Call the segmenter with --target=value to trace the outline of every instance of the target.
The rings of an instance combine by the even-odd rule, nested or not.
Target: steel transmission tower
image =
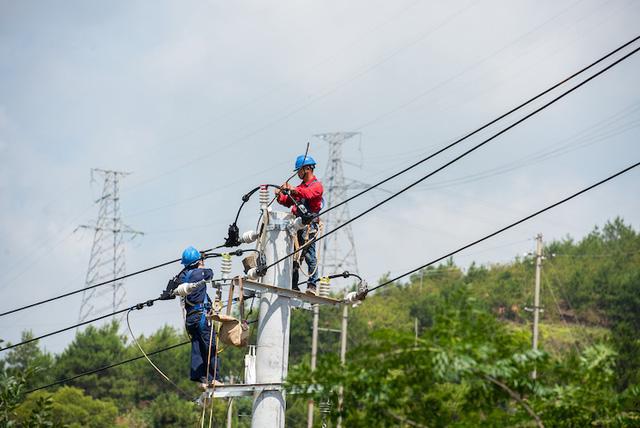
[[[325,209],[332,207],[346,200],[348,191],[353,186],[345,180],[343,169],[342,146],[345,141],[360,134],[356,132],[319,133],[313,136],[329,143],[329,156],[325,175],[323,179],[325,187]],[[347,225],[335,233],[322,240],[322,245],[320,253],[320,276],[338,273],[347,270],[353,272],[358,272],[357,257],[353,234],[351,226]],[[325,231],[331,230],[351,219],[347,203],[326,214],[322,219]]]
[[[346,200],[348,189],[352,188],[351,184],[346,182],[343,171],[342,144],[347,140],[360,134],[356,132],[319,133],[313,136],[329,143],[329,154],[326,172],[324,178],[326,209],[337,205]],[[358,272],[357,258],[352,228],[348,225],[322,240],[322,246],[319,253],[320,275],[324,276],[345,271]],[[332,230],[351,219],[347,202],[321,218],[324,224],[324,231]],[[311,369],[315,370],[317,357],[319,322],[319,305],[313,305],[313,322],[311,364]],[[344,304],[341,337],[341,359],[344,363],[346,351],[347,324],[348,310]],[[314,403],[311,399],[308,403],[307,416],[307,428],[313,428]],[[325,297],[329,292],[328,288],[323,287],[321,281],[319,289],[320,295]],[[340,420],[337,427],[341,426]]]
[[[91,169],[91,181],[96,173],[103,176],[103,190],[100,198],[95,201],[98,206],[98,217],[95,223],[90,225],[80,225],[78,228],[93,230],[94,235],[85,283],[87,287],[97,283],[116,278],[125,274],[125,259],[124,236],[129,235],[134,237],[144,233],[133,230],[123,223],[120,214],[119,180],[130,173],[101,169]],[[95,288],[83,292],[79,315],[79,321],[84,321],[92,315],[100,315],[109,310],[115,311],[119,309],[126,295],[122,280],[112,282],[111,287]]]

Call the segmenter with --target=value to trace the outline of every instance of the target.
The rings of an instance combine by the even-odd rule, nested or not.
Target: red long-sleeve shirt
[[[295,188],[296,192],[295,195],[291,195],[296,201],[306,206],[311,213],[317,213],[322,209],[323,187],[320,181],[319,182],[314,175],[308,183],[302,183]],[[295,216],[297,213],[297,208],[288,196],[283,192],[278,196],[277,200],[280,204],[287,207],[291,207],[291,211]]]

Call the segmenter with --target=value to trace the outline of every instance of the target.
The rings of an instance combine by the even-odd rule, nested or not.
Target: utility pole
[[[228,404],[227,415],[226,428],[232,428],[233,408],[233,397],[231,397]],[[234,384],[234,378],[232,374],[230,377],[230,384]]]
[[[95,168],[90,170],[92,182],[95,174],[103,175],[103,190],[100,198],[95,201],[98,206],[98,217],[95,223],[87,225],[81,225],[77,228],[92,230],[94,234],[85,284],[88,287],[96,283],[121,276],[125,274],[124,235],[130,235],[134,237],[144,233],[133,230],[122,222],[120,211],[119,182],[121,178],[130,174],[126,172],[99,169]],[[87,290],[83,292],[79,315],[79,321],[83,321],[93,315],[102,315],[106,310],[117,311],[125,299],[125,291],[122,286],[124,281],[114,281],[110,289],[104,288]]]
[[[344,366],[346,362],[347,335],[348,319],[348,305],[344,303],[343,308],[341,331],[341,344],[340,357],[341,365]],[[344,388],[342,384],[339,388],[338,407],[339,411],[343,411],[342,410],[344,399]],[[337,428],[342,428],[342,418],[340,415],[337,422]]]
[[[340,204],[347,198],[346,192],[350,186],[346,183],[344,175],[342,153],[342,146],[345,141],[360,134],[356,132],[336,132],[332,133],[317,134],[313,136],[329,143],[329,154],[324,179],[327,208]],[[323,240],[320,252],[320,275],[322,276],[346,270],[357,272],[357,258],[353,234],[350,224]],[[340,207],[329,212],[322,220],[324,224],[324,230],[330,230],[351,219],[347,203]],[[313,323],[311,361],[311,371],[315,370],[317,359],[317,348],[319,317],[319,305],[313,305]],[[313,400],[309,400],[308,405],[307,428],[313,428],[313,419],[314,405]],[[345,351],[346,349],[346,322],[344,318],[349,313],[345,306],[343,313],[343,325],[344,331],[340,334],[345,337]]]
[[[540,284],[541,272],[543,257],[542,253],[543,247],[542,234],[538,234],[536,237],[536,262],[535,283],[534,296],[533,319],[533,326],[532,347],[533,351],[538,349],[539,321],[539,315],[541,310],[540,303]],[[532,374],[532,379],[537,379],[537,371],[534,367]]]
[[[259,311],[256,352],[256,384],[263,384],[282,383],[286,377],[288,369],[289,341],[290,337],[290,299],[273,291],[266,291],[261,294]],[[293,243],[288,230],[292,217],[289,213],[265,210],[264,215],[269,217],[265,229],[265,237],[264,252],[268,265],[293,252]],[[285,423],[285,411],[286,405],[284,393],[281,388],[272,390],[263,390],[255,395],[253,405],[252,428],[262,428],[266,427],[283,428]],[[284,289],[291,289],[292,271],[292,259],[288,258],[267,271],[261,282],[265,284],[272,284]]]

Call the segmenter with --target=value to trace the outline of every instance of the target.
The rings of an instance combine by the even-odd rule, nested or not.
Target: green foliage
[[[192,402],[186,401],[174,393],[160,394],[156,399],[152,401],[147,411],[148,414],[149,426],[154,428],[173,427],[179,428],[184,427],[195,426],[199,420],[201,409]]]
[[[71,344],[57,357],[53,371],[56,380],[60,380],[82,372],[105,366],[128,357],[122,337],[118,333],[119,323],[113,322],[98,328],[89,325],[84,331],[79,331]],[[121,401],[129,400],[138,380],[130,376],[130,368],[122,366],[80,378],[74,381],[74,385],[97,398],[109,398]]]
[[[38,376],[31,376],[26,378],[25,390],[35,387],[35,383],[41,384],[50,382],[52,378],[50,371],[53,364],[53,359],[51,355],[42,351],[39,346],[37,340],[9,350],[4,360],[4,369],[9,376],[15,376],[25,372],[29,368],[38,368]],[[31,331],[24,331],[21,336],[21,342],[32,339],[33,335]]]
[[[53,400],[51,397],[43,395],[36,397],[33,409],[27,419],[22,425],[23,427],[28,428],[53,427],[54,426],[52,410],[53,404]]]
[[[531,350],[527,338],[498,321],[475,300],[468,285],[459,285],[443,293],[433,308],[433,326],[425,331],[419,339],[397,330],[378,330],[369,343],[351,351],[346,366],[341,367],[335,355],[321,358],[316,371],[312,373],[307,365],[300,365],[290,372],[289,389],[319,402],[328,400],[337,404],[339,387],[344,386],[344,406],[341,413],[334,406],[331,416],[334,421],[341,414],[347,427],[384,427],[411,424],[426,426],[476,426],[480,420],[483,426],[532,425],[539,417],[546,426],[577,427],[592,424],[607,425],[612,421],[618,421],[624,426],[640,416],[634,402],[637,390],[617,394],[615,388],[615,352],[604,344],[586,348],[578,358],[578,365],[570,368],[571,377],[558,376],[555,371],[566,373],[566,364],[573,361],[552,360],[543,352]],[[532,381],[530,374],[535,367],[542,375],[538,382]]]
[[[35,416],[40,417],[43,413],[43,403],[45,403],[46,414],[53,422],[52,426],[64,426],[71,428],[89,427],[94,428],[104,428],[114,426],[118,412],[117,407],[110,402],[98,400],[84,394],[81,389],[69,387],[64,387],[52,394],[40,391],[29,395],[17,410],[18,418],[23,425]]]
[[[32,378],[37,370],[31,367],[27,367],[23,372],[18,372],[11,376],[6,372],[2,373],[0,377],[0,426],[5,427],[9,427],[16,426],[16,419],[17,415],[16,410],[24,399],[24,393],[26,390],[26,386],[30,378]]]
[[[464,272],[450,259],[440,266],[430,266],[412,275],[407,283],[393,284],[369,296],[363,305],[349,312],[348,364],[342,368],[338,360],[340,336],[331,331],[320,331],[318,370],[309,371],[312,313],[304,310],[292,310],[289,389],[302,394],[287,394],[287,426],[305,426],[308,398],[314,398],[316,426],[321,422],[320,404],[328,404],[333,422],[342,414],[344,427],[430,426],[476,427],[535,426],[539,418],[546,427],[640,426],[640,235],[618,218],[578,240],[567,238],[549,243],[545,249],[542,300],[545,307],[541,328],[542,352],[530,351],[530,314],[522,309],[531,305],[535,268],[530,258],[516,258],[512,263],[484,266],[473,264]],[[80,330],[71,344],[55,358],[41,350],[36,342],[10,350],[0,361],[0,426],[124,426],[128,427],[195,426],[202,410],[190,402],[201,392],[189,378],[189,346],[185,346],[150,357],[188,396],[181,396],[144,359],[77,379],[70,386],[24,395],[25,390],[141,354],[137,347],[118,332],[117,323]],[[184,332],[165,326],[138,341],[147,352],[185,341]],[[242,378],[244,349],[223,346],[221,372],[225,380]],[[250,427],[251,398],[234,400],[233,427]],[[320,327],[340,329],[341,308],[321,308]],[[219,426],[226,417],[226,401],[214,401],[214,417]],[[344,406],[338,411],[338,387],[344,387]],[[536,367],[538,380],[533,383],[530,374]],[[32,337],[31,332],[24,332],[23,341]],[[255,343],[255,323],[250,342]]]

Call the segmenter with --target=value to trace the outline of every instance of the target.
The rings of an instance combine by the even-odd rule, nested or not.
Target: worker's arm
[[[183,283],[179,285],[178,286],[174,291],[174,294],[179,296],[184,297],[192,293],[198,287],[206,284],[206,283],[203,279],[202,281],[190,283]]]

